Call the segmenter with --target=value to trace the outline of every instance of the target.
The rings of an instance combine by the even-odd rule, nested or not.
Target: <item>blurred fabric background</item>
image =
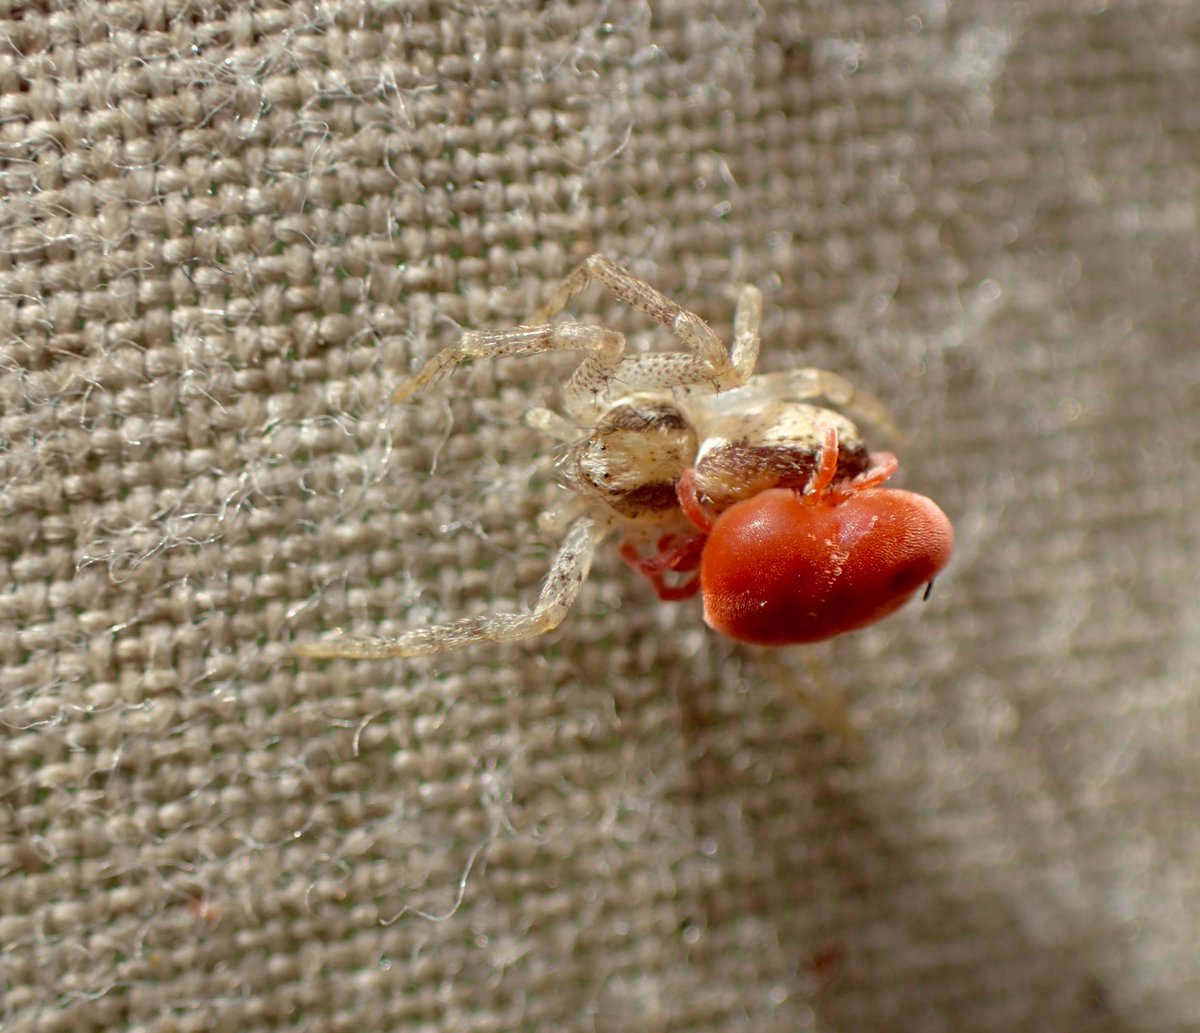
[[[905,1031],[1160,1033],[1200,1029],[1200,726],[1200,416],[1200,8],[1186,0],[911,3],[524,2],[170,3],[6,3],[0,23],[0,1017],[4,1030]],[[553,445],[520,423],[525,407],[554,401],[572,356],[478,364],[400,408],[387,402],[397,380],[463,330],[518,322],[582,256],[602,250],[729,333],[733,283],[756,282],[765,292],[763,368],[831,367],[884,399],[907,436],[898,483],[934,497],[957,525],[959,551],[928,603],[814,651],[866,741],[857,758],[814,724],[780,672],[809,677],[798,657],[770,666],[704,630],[697,603],[666,605],[606,548],[573,613],[545,640],[405,663],[297,662],[290,644],[339,628],[395,630],[532,600],[556,543],[536,519],[556,498]],[[597,292],[573,309],[662,349],[665,338]]]

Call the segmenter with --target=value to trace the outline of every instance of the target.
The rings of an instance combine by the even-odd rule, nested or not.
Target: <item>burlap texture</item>
[[[1197,768],[1200,302],[1200,13],[1192,2],[738,3],[128,3],[5,4],[0,40],[0,1025],[4,1030],[841,1031],[1164,1031],[1200,1029],[1200,779]],[[597,249],[621,260],[729,333],[730,282],[756,281],[767,295],[763,368],[813,364],[836,369],[886,399],[908,436],[899,481],[937,498],[958,527],[958,556],[927,604],[817,651],[868,742],[857,761],[818,730],[777,672],[702,629],[696,604],[664,605],[606,549],[572,616],[546,641],[415,662],[319,664],[292,659],[290,643],[338,627],[398,629],[532,599],[555,543],[535,518],[554,498],[553,447],[519,422],[571,372],[569,356],[475,366],[399,409],[387,403],[396,380],[463,329],[515,323],[577,259]],[[646,327],[594,293],[580,310],[631,332]]]

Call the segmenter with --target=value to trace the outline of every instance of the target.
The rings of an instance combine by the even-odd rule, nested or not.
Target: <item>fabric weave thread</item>
[[[1197,199],[1200,14],[1191,3],[719,4],[714,2],[173,4],[7,4],[0,18],[0,1026],[7,1030],[994,1031],[1188,1031],[1200,1012],[1195,814],[1200,472]],[[767,668],[704,630],[695,606],[664,606],[607,552],[563,627],[546,641],[401,664],[297,664],[289,643],[338,626],[394,629],[531,600],[555,543],[536,518],[555,498],[552,446],[520,423],[572,370],[569,357],[475,365],[402,408],[387,404],[398,378],[466,328],[509,325],[531,312],[575,261],[601,249],[729,332],[733,283],[755,281],[767,294],[763,368],[831,367],[887,400],[906,435],[900,482],[935,497],[957,523],[960,552],[928,604],[817,651],[868,740],[865,757],[850,762]],[[664,347],[622,307],[592,293],[575,310]]]

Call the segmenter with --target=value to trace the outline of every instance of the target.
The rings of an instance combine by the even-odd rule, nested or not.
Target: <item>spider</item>
[[[407,402],[468,359],[519,356],[566,350],[585,353],[563,391],[563,415],[541,407],[528,411],[525,422],[561,442],[560,478],[573,495],[561,513],[546,514],[546,525],[568,528],[535,604],[529,611],[494,613],[411,630],[394,637],[334,636],[295,647],[302,657],[375,659],[444,653],[481,643],[522,640],[557,628],[578,596],[600,540],[619,533],[621,558],[650,582],[662,600],[679,601],[702,592],[705,623],[737,641],[770,646],[815,642],[866,626],[897,610],[948,563],[954,532],[942,509],[922,495],[880,487],[898,468],[894,454],[868,451],[858,427],[843,412],[879,428],[890,424],[882,404],[833,372],[810,368],[755,375],[762,305],[761,291],[749,284],[739,288],[732,346],[728,350],[708,324],[602,254],[594,254],[567,276],[528,324],[507,330],[470,332],[432,358],[394,393],[395,402]],[[685,347],[668,353],[627,354],[624,335],[596,324],[550,321],[593,281],[673,334]]]

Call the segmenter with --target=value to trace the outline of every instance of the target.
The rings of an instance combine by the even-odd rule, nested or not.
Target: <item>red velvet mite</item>
[[[706,534],[700,560],[699,586],[703,596],[705,622],[713,629],[739,641],[769,646],[816,642],[867,626],[897,610],[946,566],[953,548],[953,530],[943,511],[928,498],[907,491],[875,487],[895,466],[894,462],[863,480],[853,479],[840,489],[823,482],[818,470],[809,489],[772,488],[736,503],[699,529]],[[827,448],[837,450],[836,436],[830,432]]]

